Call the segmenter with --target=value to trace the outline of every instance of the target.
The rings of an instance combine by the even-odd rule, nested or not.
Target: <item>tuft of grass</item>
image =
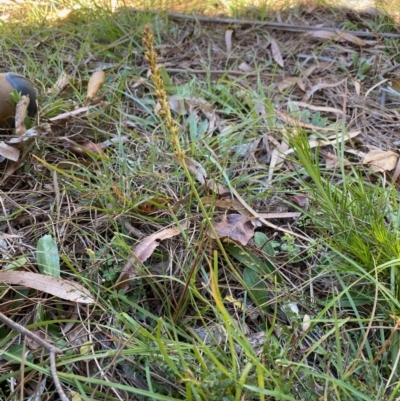
[[[279,120],[276,109],[287,102],[292,118],[324,128],[330,120],[314,112],[305,113],[289,105],[288,96],[296,96],[293,88],[278,94],[269,83],[280,73],[273,60],[243,51],[231,65],[224,59],[226,73],[218,76],[212,54],[223,42],[223,30],[215,26],[197,36],[197,25],[169,20],[162,15],[123,8],[115,11],[90,3],[62,2],[71,11],[66,19],[56,18],[62,5],[52,1],[39,6],[32,0],[15,13],[15,21],[0,26],[4,68],[29,76],[39,91],[40,122],[85,104],[87,81],[96,68],[108,71],[101,95],[104,103],[90,106],[88,114],[52,125],[53,136],[36,139],[23,166],[3,188],[1,231],[10,232],[10,245],[1,262],[2,268],[39,271],[35,256],[41,238],[51,235],[58,247],[61,276],[87,287],[97,303],[90,306],[77,305],[25,288],[1,286],[2,311],[31,330],[37,330],[64,352],[57,360],[58,377],[69,396],[85,400],[303,400],[393,400],[398,397],[399,313],[399,197],[396,186],[379,174],[373,174],[362,165],[344,166],[344,144],[339,141],[330,149],[338,155],[341,163],[335,171],[323,168],[320,149],[312,150],[305,133],[295,129],[289,141],[295,155],[273,174],[272,187],[268,181],[269,169],[260,140],[268,133],[278,142],[292,129]],[[245,247],[212,239],[213,221],[228,212],[204,201],[210,192],[193,177],[187,165],[187,156],[201,163],[214,183],[236,191],[255,209],[265,213],[277,201],[303,213],[299,220],[277,222],[310,237],[309,241],[258,226],[253,240]],[[56,400],[47,354],[5,327],[0,327],[1,356],[0,399],[39,397]],[[126,292],[117,289],[116,281],[134,248],[146,236],[186,221],[191,224],[177,237],[161,242],[147,261],[134,263],[137,273]],[[169,74],[162,58],[177,57],[189,39],[202,50],[198,74]],[[88,140],[96,144],[112,139],[102,155],[88,153],[85,157],[71,152],[70,142],[81,144]],[[369,83],[370,65],[355,55],[349,76]],[[235,71],[242,58],[253,64],[255,75],[231,77],[228,67]],[[72,78],[66,90],[54,90],[55,81],[66,71]],[[170,99],[177,95],[186,109],[182,115],[171,110]],[[308,210],[291,201],[295,195],[309,199]],[[238,15],[243,3],[227,5]],[[271,9],[266,5],[259,17],[268,18]],[[203,47],[202,35],[217,45]],[[386,21],[378,17],[374,29]],[[396,44],[392,41],[388,52],[394,52]]]

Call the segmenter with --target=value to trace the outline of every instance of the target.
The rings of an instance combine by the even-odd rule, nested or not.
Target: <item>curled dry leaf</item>
[[[60,114],[59,115],[49,119],[50,122],[56,122],[62,120],[67,119],[70,117],[77,116],[81,114],[86,114],[89,109],[89,106],[85,106],[80,108],[79,108],[72,111],[65,112]]]
[[[242,62],[238,67],[239,70],[246,72],[253,72],[254,70],[254,68],[250,66],[250,65],[245,62]]]
[[[394,182],[398,182],[397,181],[400,175],[400,158],[397,162],[395,169],[392,175],[392,179]]]
[[[154,197],[148,201],[146,201],[142,203],[138,206],[138,210],[144,215],[148,215],[152,214],[161,210],[166,210],[168,203],[172,201],[171,200],[170,198],[158,198]]]
[[[314,94],[316,92],[323,89],[328,88],[336,87],[346,82],[347,78],[344,79],[338,82],[328,83],[330,82],[320,82],[312,87],[305,95],[304,98],[306,100],[310,99]]]
[[[19,137],[23,135],[26,131],[26,129],[24,121],[27,114],[27,110],[30,102],[30,100],[28,96],[21,96],[21,97],[16,106],[15,117],[15,135]]]
[[[68,85],[72,78],[69,74],[64,71],[63,71],[58,78],[56,82],[53,86],[50,91],[53,93],[59,93]]]
[[[226,197],[220,199],[216,199],[212,197],[208,196],[209,197],[205,197],[201,198],[202,203],[205,205],[214,205],[215,207],[227,210],[231,209],[236,211],[248,219],[252,219],[252,214],[239,202],[235,199],[233,199],[230,197],[226,198]]]
[[[306,102],[294,101],[292,101],[293,104],[299,107],[304,107],[310,110],[318,111],[335,113],[336,114],[343,115],[343,111],[332,107],[319,106],[315,106]]]
[[[400,80],[398,79],[391,79],[391,85],[393,89],[399,92],[400,92]]]
[[[343,166],[349,166],[350,164],[350,162],[346,159],[345,159],[341,162],[338,157],[338,156],[332,153],[328,152],[327,152],[325,156],[326,168],[330,169],[331,168],[335,168],[339,167],[343,162]]]
[[[101,70],[106,71],[104,70],[114,69],[120,66],[119,65],[118,63],[111,62],[97,61],[90,61],[87,65],[89,71],[92,72]],[[130,70],[133,69],[128,66],[123,67],[127,70]]]
[[[51,276],[35,273],[20,271],[0,271],[0,281],[8,284],[19,285],[45,292],[63,299],[79,303],[90,304],[95,302],[86,288],[77,283]]]
[[[223,215],[220,222],[213,223],[214,228],[219,238],[224,239],[229,239],[235,242],[237,242],[245,246],[254,235],[254,227],[252,221],[246,217],[239,214],[230,214],[226,215]],[[210,233],[211,238],[215,238],[213,234],[214,233]]]
[[[264,219],[280,219],[293,218],[297,218],[301,216],[301,212],[273,212],[269,213],[258,213],[259,217],[263,218]]]
[[[6,142],[9,144],[17,144],[22,142],[27,141],[32,138],[43,137],[47,135],[52,133],[51,125],[47,123],[45,123],[31,128],[25,132],[22,136],[18,137],[11,138]]]
[[[107,158],[107,156],[104,152],[101,146],[96,144],[89,140],[85,140],[84,142],[77,143],[73,143],[69,144],[68,149],[69,150],[77,155],[86,157],[91,155],[92,154],[99,155],[99,156]]]
[[[229,29],[225,31],[225,42],[228,55],[229,54],[231,53],[232,49],[232,39],[234,32],[232,29]]]
[[[95,71],[90,78],[88,84],[87,94],[85,103],[87,103],[96,96],[98,92],[104,84],[105,76],[106,75],[104,71]]]
[[[109,103],[104,101],[97,103],[96,107],[92,106],[93,107],[87,106],[81,107],[74,110],[62,113],[57,116],[54,117],[49,119],[50,122],[58,123],[62,120],[65,120],[71,117],[82,117],[90,111],[96,111],[101,112]]]
[[[20,155],[20,151],[17,149],[13,147],[8,145],[4,142],[0,142],[0,155],[3,161],[5,159],[11,160],[15,162],[19,160]]]
[[[188,114],[188,112],[185,103],[185,99],[181,97],[183,96],[178,95],[174,95],[169,97],[168,102],[171,110],[175,112],[176,114],[180,115],[184,115]]]
[[[303,332],[307,332],[311,326],[311,319],[309,315],[305,314],[303,318],[302,329]]]
[[[214,180],[212,179],[207,182],[207,187],[211,192],[216,194],[220,196],[225,196],[223,195],[229,194],[229,190],[227,189],[217,182]]]
[[[326,146],[335,145],[341,141],[346,141],[350,139],[354,138],[359,135],[362,131],[351,131],[353,132],[343,133],[338,133],[338,135],[334,134],[331,135],[326,138],[328,140],[323,140],[313,139],[309,140],[309,146],[310,148],[314,148],[318,146]],[[291,148],[284,152],[287,155],[294,152],[294,148]]]
[[[367,43],[363,40],[351,34],[344,32],[341,31],[335,32],[323,30],[318,30],[320,31],[314,31],[310,34],[311,36],[316,38],[330,40],[334,40],[340,42],[349,42],[361,47],[363,47],[367,45]]]
[[[271,40],[270,43],[271,43],[271,47],[272,55],[274,60],[279,66],[283,68],[284,67],[284,63],[280,50],[279,46],[275,40]]]
[[[293,203],[304,209],[307,209],[309,205],[309,199],[308,197],[304,195],[298,194],[299,195],[294,195],[290,197]]]
[[[300,78],[298,77],[293,76],[291,77],[286,77],[279,83],[278,88],[279,92],[283,92],[290,87],[294,86],[298,82]]]
[[[269,169],[268,174],[268,179],[267,181],[268,185],[272,185],[273,174],[275,170],[275,168],[277,168],[281,165],[282,165],[285,160],[287,155],[285,152],[289,149],[289,145],[284,141],[281,142],[281,143],[272,150]]]
[[[144,262],[148,259],[159,244],[159,241],[174,237],[181,233],[181,228],[177,227],[172,227],[153,234],[146,237],[137,245],[133,249],[133,255],[128,260],[123,267],[120,275],[117,281],[117,289],[125,290],[129,288],[130,282],[129,280],[134,278],[139,274],[134,264]],[[182,229],[186,229],[186,225],[182,225]]]
[[[201,164],[195,160],[189,157],[185,157],[184,159],[187,167],[188,169],[195,177],[201,184],[204,184],[207,177],[207,174],[205,170]],[[178,158],[175,159],[179,162]]]
[[[355,91],[358,96],[360,96],[361,92],[361,82],[357,80],[353,80],[354,88],[355,86]]]
[[[399,156],[397,153],[390,151],[385,151],[378,149],[374,149],[376,150],[372,150],[366,154],[363,160],[363,164],[368,164],[372,169],[372,170],[376,172],[391,171],[396,167]]]

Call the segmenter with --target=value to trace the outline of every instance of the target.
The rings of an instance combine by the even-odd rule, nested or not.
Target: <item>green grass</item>
[[[124,10],[113,13],[105,8],[83,4],[64,20],[52,19],[58,9],[55,2],[41,8],[31,2],[11,21],[1,25],[2,68],[27,75],[39,91],[40,123],[62,112],[84,106],[88,79],[96,68],[107,66],[101,105],[94,106],[86,115],[52,125],[52,135],[36,139],[24,164],[3,187],[1,231],[22,236],[11,240],[1,262],[2,269],[17,261],[22,261],[13,269],[39,272],[35,252],[39,239],[50,233],[57,244],[61,262],[61,276],[87,287],[97,303],[84,307],[22,287],[1,286],[1,312],[33,331],[39,330],[64,353],[57,356],[57,371],[65,393],[83,400],[205,400],[209,401],[272,400],[396,400],[399,396],[398,374],[400,289],[399,196],[396,183],[358,163],[344,167],[345,145],[339,141],[329,149],[340,157],[338,169],[324,168],[322,148],[310,149],[306,131],[286,125],[275,113],[296,92],[276,93],[266,82],[261,73],[279,74],[273,62],[246,54],[260,75],[253,77],[214,76],[209,70],[215,70],[212,49],[205,47],[198,65],[206,74],[175,74],[161,71],[167,95],[182,97],[187,114],[172,114],[179,131],[179,147],[203,166],[209,178],[229,191],[234,188],[252,209],[265,214],[273,196],[302,216],[296,220],[272,220],[276,224],[305,237],[309,241],[260,225],[246,248],[211,239],[212,220],[227,213],[204,199],[217,196],[198,183],[174,158],[179,150],[165,119],[156,112],[159,99],[147,71],[141,32],[148,22],[153,29],[160,64],[171,55],[181,57],[178,44],[190,40],[201,48],[197,38],[182,39],[185,23],[167,19],[165,15]],[[4,325],[0,329],[0,400],[28,399],[42,383],[42,399],[57,399],[46,350],[32,348],[30,343]],[[136,275],[126,292],[117,289],[117,280],[134,247],[146,236],[174,226],[181,227],[181,235],[162,241],[146,262],[134,262]],[[258,141],[267,133],[279,141],[288,132],[294,152],[273,175],[272,186],[268,184],[269,167]],[[79,156],[70,151],[69,143],[89,140],[96,144],[113,139],[113,144],[104,148],[104,156]],[[352,78],[369,82],[368,70],[359,56],[346,72]],[[297,113],[288,105],[286,109],[302,122],[327,125],[331,122],[316,113]],[[60,92],[51,89],[64,71],[72,76],[71,84]],[[215,26],[206,32],[219,45],[222,30]],[[389,58],[396,54],[396,42],[387,40],[385,54]],[[300,207],[292,198],[308,198],[308,207]],[[374,28],[380,27],[384,17],[376,16]],[[269,16],[266,8],[260,17]]]

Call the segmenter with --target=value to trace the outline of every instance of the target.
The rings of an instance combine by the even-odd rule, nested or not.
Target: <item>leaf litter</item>
[[[322,149],[323,163],[333,170],[341,165],[334,146],[341,143],[353,158],[344,165],[366,164],[377,172],[399,170],[397,149],[398,97],[387,89],[398,84],[398,74],[380,41],[367,40],[377,34],[361,28],[353,33],[339,29],[342,21],[359,22],[359,14],[340,12],[334,18],[328,10],[316,7],[299,13],[288,11],[280,13],[283,22],[224,22],[216,18],[196,19],[191,16],[171,15],[170,20],[176,29],[161,36],[157,62],[168,90],[169,103],[179,126],[187,156],[185,161],[206,206],[224,210],[212,223],[218,237],[238,244],[251,254],[251,262],[241,255],[245,281],[253,302],[269,303],[270,299],[264,280],[265,274],[274,274],[274,265],[262,262],[256,255],[281,256],[292,246],[293,260],[298,248],[309,242],[313,233],[302,231],[297,220],[306,212],[309,199],[301,194],[293,195],[293,186],[277,188],[280,175],[293,173],[297,166],[287,157],[293,153],[287,137],[301,128],[308,134],[308,147]],[[125,48],[132,36],[140,43],[141,29],[131,32],[134,11],[124,10],[115,13],[130,32],[107,42],[114,52],[109,61],[92,40],[87,50],[73,34],[66,39],[70,49],[83,49],[85,62],[78,60],[74,51],[59,60],[63,68],[44,71],[50,76],[38,78],[36,84],[48,86],[52,100],[46,99],[39,123],[48,124],[44,134],[31,134],[39,143],[23,156],[17,168],[11,169],[3,183],[2,211],[5,217],[0,230],[8,235],[18,234],[8,252],[4,267],[23,255],[28,261],[17,266],[20,271],[2,272],[2,281],[11,285],[20,285],[77,302],[94,303],[94,296],[83,286],[65,279],[24,271],[27,267],[38,270],[30,254],[38,238],[44,238],[52,229],[61,257],[61,275],[74,269],[96,285],[104,283],[106,289],[132,290],[132,279],[140,279],[170,256],[169,276],[163,277],[173,293],[173,280],[185,282],[186,276],[180,266],[195,264],[190,251],[199,245],[199,231],[210,241],[214,235],[200,230],[202,215],[186,180],[177,175],[176,159],[171,156],[170,138],[155,114],[161,113],[147,73],[148,69],[141,50]],[[284,262],[281,269],[294,289],[302,285],[296,263]],[[165,298],[150,284],[150,295],[159,305],[150,311],[157,316],[165,316]],[[241,298],[241,290],[224,295],[231,308],[250,309]],[[158,199],[171,199],[172,208],[166,204],[150,209],[141,206]],[[102,344],[105,338],[115,338],[116,332],[103,330],[104,336],[90,334],[93,341]],[[253,242],[255,231],[268,236],[267,244],[260,248]],[[256,322],[252,322],[247,335],[265,338]],[[227,288],[233,275],[224,263],[219,261]],[[189,223],[184,228],[170,225],[176,215]],[[39,46],[35,51],[35,60],[42,62],[47,56]],[[127,235],[128,227],[138,231],[141,237],[138,242]],[[304,313],[302,331],[310,330],[310,316]],[[21,54],[10,48],[13,59],[22,64]],[[213,84],[210,92],[200,90],[207,79]],[[106,346],[116,347],[126,340],[122,337]],[[19,142],[30,132],[21,126]],[[55,46],[46,36],[39,45]],[[20,153],[10,154],[9,160],[20,160]],[[32,301],[27,299],[25,309],[36,307]],[[56,166],[66,162],[68,167],[63,172]],[[279,312],[279,320],[288,322],[287,316]],[[102,315],[102,311],[93,308],[95,318]],[[389,36],[383,39],[388,47],[392,46]],[[83,75],[89,82],[80,89]],[[43,296],[43,304],[51,305],[51,301]],[[76,85],[78,95],[69,89]],[[259,118],[251,120],[253,110]],[[58,24],[68,26],[68,19]],[[140,302],[148,302],[145,294]]]

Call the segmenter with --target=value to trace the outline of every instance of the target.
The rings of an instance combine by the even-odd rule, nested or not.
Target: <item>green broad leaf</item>
[[[281,283],[281,278],[277,271],[275,267],[270,261],[266,259],[262,260],[252,252],[248,250],[232,244],[228,244],[225,248],[227,252],[244,265],[257,273],[261,275],[271,275],[276,274],[276,280]]]
[[[60,278],[60,261],[58,249],[57,245],[53,238],[49,235],[46,235],[39,239],[37,246],[36,258],[40,273]]]
[[[268,240],[268,238],[264,233],[256,231],[254,235],[254,241],[257,247],[261,249],[267,242]]]
[[[265,284],[260,280],[260,276],[253,270],[249,268],[245,268],[243,274],[243,280],[247,287],[249,294],[251,298],[257,305],[263,309],[267,309],[264,305],[269,301],[269,299]]]
[[[18,344],[14,345],[11,345],[11,346],[7,348],[7,352],[2,353],[2,357],[5,361],[12,362],[18,361],[18,359],[24,359],[32,363],[34,362],[34,356],[30,353],[32,352],[27,352],[27,351],[22,344]],[[23,351],[25,351],[25,353],[23,356]],[[14,355],[17,358],[13,358]]]
[[[355,306],[360,306],[369,305],[373,304],[374,300],[373,297],[350,291],[347,294],[347,299],[346,297],[342,297],[339,299],[330,297],[325,300],[325,304],[327,304],[336,301],[335,303],[340,305],[340,307],[345,308],[349,308]]]
[[[28,259],[24,257],[20,257],[5,266],[3,270],[16,270],[20,267],[24,266],[28,261]]]
[[[260,232],[256,232],[254,235],[254,239],[256,246],[268,255],[271,256],[275,256],[275,251],[273,246],[273,242],[269,242],[268,238],[264,233]]]
[[[168,88],[171,86],[171,82],[170,77],[166,70],[163,68],[161,68],[160,73],[161,71],[161,76],[163,80],[165,86]]]

